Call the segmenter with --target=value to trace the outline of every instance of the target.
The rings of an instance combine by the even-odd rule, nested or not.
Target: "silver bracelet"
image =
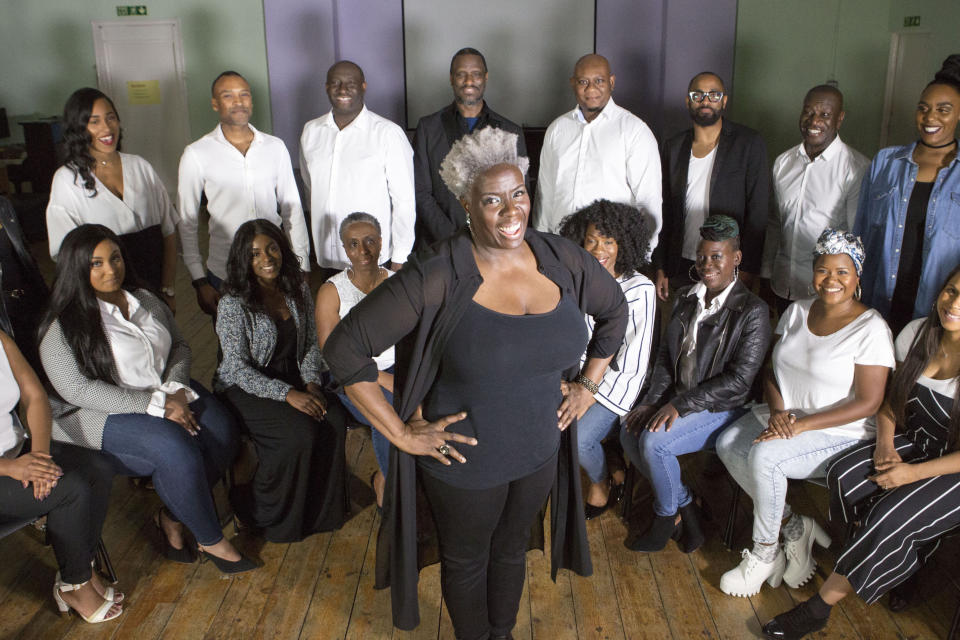
[[[599,385],[581,373],[575,377],[574,382],[581,385],[585,388],[592,394],[596,394],[599,390]]]

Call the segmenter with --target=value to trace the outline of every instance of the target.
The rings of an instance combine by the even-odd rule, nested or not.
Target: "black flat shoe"
[[[606,511],[617,504],[622,500],[624,493],[624,485],[620,484],[611,486],[607,501],[604,505],[600,506],[589,504],[585,504],[584,511],[585,520],[589,520],[599,516]]]
[[[813,615],[808,606],[808,602],[804,601],[792,609],[773,618],[762,627],[762,632],[766,638],[776,640],[799,640],[808,634],[824,629],[830,617],[820,618]]]
[[[635,551],[654,552],[662,550],[666,545],[680,525],[675,523],[676,514],[667,516],[656,516],[650,526],[641,535],[630,536],[623,542],[628,549]]]
[[[197,560],[197,556],[188,545],[184,544],[184,546],[178,549],[173,547],[170,543],[166,534],[162,527],[161,520],[163,513],[167,513],[167,518],[172,521],[177,521],[166,511],[165,507],[161,507],[154,518],[154,522],[158,537],[162,555],[167,559],[182,564],[192,564]]]
[[[259,564],[253,560],[241,554],[241,558],[236,561],[231,561],[221,558],[201,549],[200,548],[199,553],[201,558],[201,562],[210,561],[223,573],[228,575],[237,574],[253,570],[259,568]]]

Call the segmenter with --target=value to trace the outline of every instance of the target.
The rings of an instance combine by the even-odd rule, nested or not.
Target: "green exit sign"
[[[116,6],[117,15],[122,17],[129,16],[144,16],[148,15],[147,9],[147,5],[136,5],[134,6]]]
[[[904,18],[903,25],[906,27],[914,27],[920,25],[921,16],[905,16]]]

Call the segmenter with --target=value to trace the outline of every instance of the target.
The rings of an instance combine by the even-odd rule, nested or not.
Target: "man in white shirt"
[[[857,210],[862,178],[869,165],[867,158],[841,141],[838,132],[845,116],[842,93],[833,86],[821,85],[811,89],[805,96],[799,122],[802,143],[782,153],[775,161],[772,173],[776,205],[769,215],[761,274],[763,279],[761,291],[775,296],[774,303],[781,314],[792,301],[812,296],[812,252],[818,237],[826,227],[852,230]]]
[[[768,215],[769,173],[765,143],[757,131],[734,122],[725,116],[728,97],[723,81],[716,73],[707,71],[696,74],[689,83],[685,101],[693,126],[667,139],[660,150],[663,175],[663,223],[657,247],[652,256],[658,298],[666,301],[672,289],[690,284],[693,279],[690,275],[696,256],[700,226],[709,215],[718,214],[732,217],[739,225],[744,253],[740,275],[749,288],[752,276],[759,275],[764,232]]]
[[[249,85],[241,75],[227,70],[215,79],[212,86],[211,106],[219,115],[220,123],[212,132],[186,147],[180,161],[178,187],[182,255],[195,287],[200,308],[209,315],[215,315],[230,246],[237,229],[247,220],[263,218],[283,228],[304,270],[309,271],[309,237],[288,151],[281,139],[258,131],[249,122],[252,111],[252,98]],[[197,231],[201,195],[206,195],[210,237],[206,271],[200,254]]]
[[[363,100],[366,87],[362,70],[353,62],[339,61],[327,72],[326,89],[332,107],[330,112],[305,124],[300,141],[300,168],[310,204],[312,234],[317,261],[323,269],[340,271],[350,265],[339,236],[339,225],[348,214],[359,211],[376,217],[384,230],[380,264],[389,263],[394,271],[406,261],[414,242],[415,207],[413,165],[413,151],[404,131],[398,125],[366,109]]]
[[[660,159],[655,138],[647,125],[639,118],[615,104],[611,96],[615,83],[608,61],[601,55],[587,54],[577,61],[570,83],[578,103],[577,107],[553,121],[547,129],[541,154],[534,220],[536,229],[555,233],[564,217],[601,198],[630,205],[643,210],[652,233],[651,250],[655,247],[661,224],[661,182]]]

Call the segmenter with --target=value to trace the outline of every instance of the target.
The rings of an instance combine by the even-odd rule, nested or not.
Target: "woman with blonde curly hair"
[[[591,572],[580,494],[575,422],[583,415],[626,331],[626,304],[621,289],[595,258],[570,241],[528,229],[530,201],[523,179],[529,161],[516,155],[516,134],[489,127],[459,139],[443,163],[440,175],[468,212],[468,227],[417,255],[363,299],[336,325],[323,350],[334,377],[343,383],[349,399],[392,444],[377,559],[377,587],[392,587],[395,626],[408,629],[418,625],[417,588],[418,550],[416,497],[418,477],[438,530],[442,593],[458,638],[508,638],[515,622],[525,577],[525,557],[531,530],[549,494],[551,498],[554,570],[561,566],[585,575]],[[391,407],[379,389],[374,356],[396,342],[395,399]],[[594,316],[594,331],[589,343],[583,314]],[[580,357],[586,348],[587,357],[581,369]]]

